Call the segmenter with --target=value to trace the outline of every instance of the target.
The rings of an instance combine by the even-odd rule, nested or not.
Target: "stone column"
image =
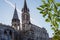
[[[12,40],[14,40],[14,32],[12,32]]]

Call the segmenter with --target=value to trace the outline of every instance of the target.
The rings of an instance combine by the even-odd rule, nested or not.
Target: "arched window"
[[[8,34],[7,33],[6,29],[4,32],[4,35]]]
[[[0,36],[2,33],[1,32],[3,31],[0,30]]]
[[[9,34],[12,35],[12,31],[10,30]]]

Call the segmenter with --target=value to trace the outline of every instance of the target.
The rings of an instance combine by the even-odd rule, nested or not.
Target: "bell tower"
[[[30,19],[29,8],[27,6],[26,0],[24,0],[24,5],[22,9],[22,29],[24,30],[28,30],[29,28]]]
[[[20,22],[17,12],[16,5],[15,7],[14,14],[12,20],[12,27],[17,30],[20,30]]]

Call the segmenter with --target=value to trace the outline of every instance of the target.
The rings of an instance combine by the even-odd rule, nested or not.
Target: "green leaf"
[[[58,17],[60,17],[60,8],[59,11],[56,13],[58,13]]]
[[[44,11],[39,12],[42,14],[43,12]]]
[[[44,10],[41,8],[36,8],[39,10]]]
[[[53,30],[55,31],[55,28],[53,26],[52,29]]]
[[[56,14],[57,10],[57,7],[54,3],[54,11]]]
[[[49,4],[50,3],[54,2],[54,0],[48,0]]]
[[[46,13],[44,13],[43,16],[44,17],[48,14]]]
[[[60,18],[55,18],[57,22],[60,22]]]
[[[59,26],[57,22],[56,22],[55,26],[56,24],[56,28],[58,28],[58,26]]]
[[[54,13],[53,16],[56,17],[58,15]]]
[[[53,8],[48,8],[49,11],[53,10],[51,9]]]
[[[44,20],[47,22],[50,22],[50,20],[48,19]]]
[[[60,6],[60,3],[56,3],[57,6]]]
[[[45,0],[43,0],[41,1],[45,4],[46,3]]]
[[[40,6],[41,8],[45,8],[45,4]]]

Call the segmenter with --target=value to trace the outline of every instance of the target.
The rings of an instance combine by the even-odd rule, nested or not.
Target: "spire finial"
[[[16,8],[16,2],[15,4],[15,10]]]
[[[23,11],[29,11],[29,9],[28,9],[26,0],[24,0],[24,6],[22,10]]]
[[[16,3],[15,2],[15,7],[14,12],[13,19],[19,19],[18,16],[16,7]]]
[[[27,8],[27,5],[26,0],[24,2],[24,8],[28,9]]]

